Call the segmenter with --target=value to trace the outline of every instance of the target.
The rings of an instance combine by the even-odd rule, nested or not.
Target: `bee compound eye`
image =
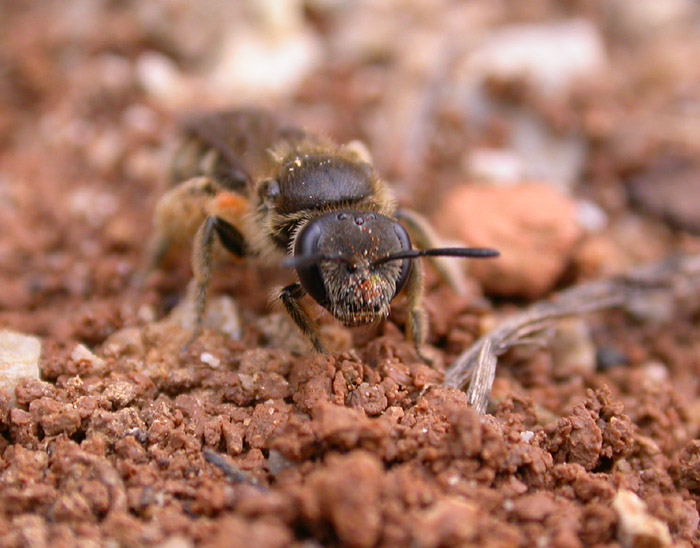
[[[259,191],[259,195],[262,200],[266,202],[276,202],[280,194],[280,186],[278,181],[274,179],[267,179],[261,183]]]
[[[311,297],[323,306],[327,303],[327,294],[324,282],[318,265],[314,264],[314,265],[297,268],[297,275],[302,286]]]
[[[323,306],[327,301],[327,295],[320,269],[317,263],[312,265],[297,267],[296,269],[297,275],[302,286],[308,294]],[[303,228],[297,237],[294,250],[294,254],[300,256],[308,256],[317,253],[319,240],[323,232],[323,224],[317,220]]]
[[[412,269],[412,261],[408,259],[403,259],[401,262],[401,270],[398,277],[395,290],[394,297],[400,293],[406,285]],[[396,234],[398,238],[401,251],[409,250],[413,247],[407,232],[399,223],[395,223],[394,226]]]

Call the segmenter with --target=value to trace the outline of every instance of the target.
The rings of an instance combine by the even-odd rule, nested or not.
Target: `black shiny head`
[[[411,242],[404,228],[392,219],[373,212],[350,210],[333,211],[316,219],[303,228],[296,238],[293,262],[289,265],[295,267],[302,286],[314,299],[347,325],[362,325],[388,316],[390,302],[404,288],[411,269],[410,259],[381,262],[377,261],[392,254],[411,250]]]
[[[413,260],[422,256],[443,256],[485,258],[498,256],[498,252],[492,249],[470,248],[440,248],[424,250],[413,250],[406,230],[399,223],[388,217],[372,212],[352,210],[342,210],[329,213],[315,219],[302,228],[296,238],[293,256],[285,261],[285,265],[296,269],[301,285],[315,300],[348,326],[367,324],[387,316],[391,301],[399,294],[406,284],[410,275]]]

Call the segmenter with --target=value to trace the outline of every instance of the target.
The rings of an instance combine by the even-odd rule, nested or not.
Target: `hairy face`
[[[401,272],[401,265],[397,262],[386,263],[376,266],[372,266],[369,261],[360,259],[355,266],[342,263],[326,263],[321,266],[322,276],[325,286],[328,301],[326,307],[333,315],[347,326],[355,326],[364,325],[387,317],[390,310],[390,304],[396,292],[397,283]]]
[[[406,260],[384,261],[380,260],[400,251],[410,249],[410,242],[404,229],[392,219],[376,213],[346,210],[332,212],[318,218],[308,225],[300,234],[295,245],[295,255],[302,257],[321,257],[318,262],[297,269],[300,280],[307,292],[334,316],[348,326],[364,325],[384,318],[389,315],[391,301],[405,284],[410,270],[410,262]]]

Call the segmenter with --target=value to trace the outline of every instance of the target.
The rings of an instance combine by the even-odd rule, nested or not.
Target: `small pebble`
[[[221,362],[217,357],[207,352],[201,353],[200,360],[201,362],[215,368],[220,366]]]
[[[506,188],[480,185],[464,185],[456,187],[446,194],[434,218],[438,232],[445,237],[457,239],[470,246],[495,248],[501,252],[500,258],[468,262],[469,272],[482,283],[488,293],[512,297],[540,298],[553,288],[567,267],[582,233],[578,223],[576,203],[565,194],[543,183],[527,183]]]
[[[530,431],[525,431],[520,433],[520,437],[523,442],[528,443],[531,441],[534,436],[534,432]]]
[[[470,60],[470,70],[486,78],[515,79],[525,77],[544,94],[555,94],[570,87],[579,79],[592,77],[603,69],[607,63],[604,41],[598,29],[594,24],[583,19],[573,19],[560,22],[540,24],[522,24],[507,26],[491,33],[474,52]]]
[[[39,338],[10,331],[0,331],[0,388],[5,390],[14,397],[15,388],[20,380],[26,378],[39,379],[39,369],[38,364],[41,352],[41,342]]]
[[[617,512],[619,519],[617,536],[623,548],[634,548],[642,546],[650,548],[659,548],[671,545],[671,536],[667,524],[648,513],[645,503],[633,492],[622,489],[616,495],[612,503],[613,509]]]
[[[82,344],[77,344],[74,348],[71,354],[71,358],[74,362],[78,362],[83,361],[90,363],[94,369],[98,370],[103,368],[105,364],[104,360],[97,356],[86,347]]]
[[[552,351],[552,374],[559,379],[568,379],[578,376],[588,376],[596,370],[596,349],[585,321],[580,318],[570,318],[558,322],[555,328],[551,347]]]

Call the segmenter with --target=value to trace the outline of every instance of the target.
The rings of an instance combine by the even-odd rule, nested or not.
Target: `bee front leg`
[[[211,279],[213,267],[214,244],[216,233],[216,217],[207,217],[198,229],[195,237],[192,258],[192,265],[194,281],[193,293],[191,297],[194,307],[194,325],[192,335],[185,347],[186,348],[201,335],[203,317],[205,309],[208,287]]]
[[[411,273],[407,282],[406,290],[407,294],[409,307],[406,328],[406,337],[413,341],[414,347],[419,358],[429,365],[433,362],[422,353],[421,347],[425,341],[428,327],[428,322],[426,314],[422,304],[423,290],[423,274],[421,262],[415,261],[412,267]]]
[[[287,312],[298,328],[300,329],[304,336],[308,338],[316,352],[321,353],[326,353],[328,352],[320,337],[317,326],[313,322],[299,301],[303,297],[305,292],[300,283],[295,283],[282,288],[279,293],[279,298],[282,302]]]

